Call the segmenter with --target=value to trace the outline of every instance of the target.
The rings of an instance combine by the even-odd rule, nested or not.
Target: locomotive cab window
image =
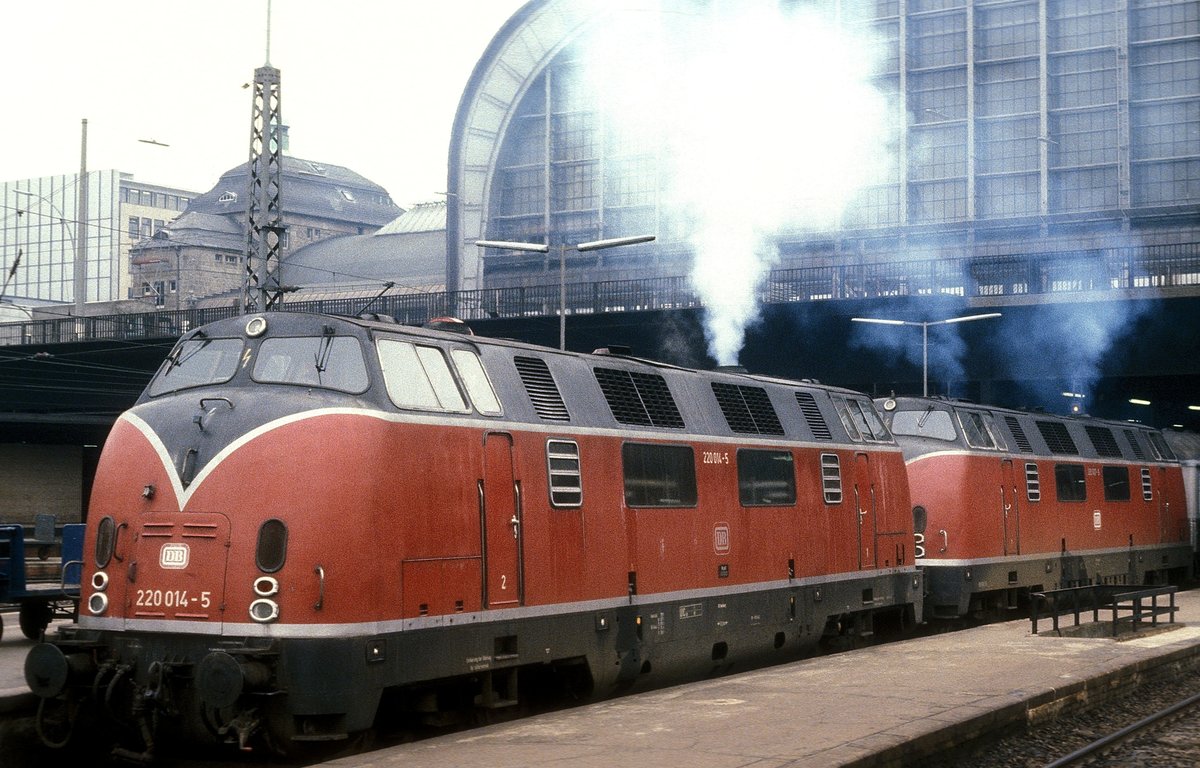
[[[502,408],[479,357],[473,350],[463,349],[454,349],[450,353],[458,373],[476,410],[485,415],[501,415]]]
[[[956,409],[959,421],[969,446],[976,448],[989,449],[1002,449],[1006,447],[995,426],[991,414],[983,412]]]
[[[1156,457],[1165,461],[1176,461],[1176,456],[1166,442],[1162,435],[1156,432],[1147,432],[1146,436]]]
[[[1087,496],[1086,492],[1085,469],[1083,465],[1071,464],[1055,464],[1055,477],[1057,493],[1057,500],[1062,501],[1073,502],[1086,501]]]
[[[870,401],[865,399],[836,396],[833,400],[844,427],[852,439],[873,442],[891,442],[892,438]]]
[[[693,450],[690,446],[626,443],[622,447],[625,504],[630,507],[694,507],[697,500],[696,476]]]
[[[896,434],[930,438],[945,441],[955,441],[957,436],[950,413],[930,406],[921,410],[898,411],[893,415],[891,427],[892,432]]]
[[[457,387],[445,356],[440,348],[416,344],[395,339],[379,338],[376,343],[387,391],[390,398],[396,406],[404,408],[465,413],[468,409],[462,394]]]
[[[1104,497],[1106,501],[1129,501],[1131,497],[1129,471],[1127,466],[1105,466],[1101,469],[1104,488]]]
[[[796,487],[793,455],[788,451],[740,449],[736,452],[740,503],[744,506],[794,505],[796,501]]]
[[[198,331],[195,336],[180,343],[163,363],[149,387],[149,395],[155,396],[191,387],[225,383],[236,373],[243,346],[242,340],[233,338],[208,338]]]
[[[268,338],[263,341],[258,351],[252,371],[252,378],[257,382],[290,384],[331,389],[352,393],[361,393],[367,389],[368,377],[360,342],[352,336],[336,336],[330,333],[321,336]]]

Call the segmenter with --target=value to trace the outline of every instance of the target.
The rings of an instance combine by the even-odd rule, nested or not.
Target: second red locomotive
[[[1006,409],[938,398],[894,397],[875,401],[905,454],[918,546],[918,561],[926,575],[926,617],[958,617],[981,610],[1023,605],[1031,591],[1094,584],[1131,584],[1176,583],[1190,574],[1192,553],[1181,469],[1160,431],[1136,424]]]

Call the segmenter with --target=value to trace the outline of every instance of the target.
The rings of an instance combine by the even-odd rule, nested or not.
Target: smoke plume
[[[693,256],[691,280],[706,305],[705,332],[709,353],[719,364],[735,364],[747,329],[758,317],[758,286],[778,257],[773,236],[785,229],[797,232],[835,227],[849,199],[887,168],[889,130],[887,100],[872,84],[874,43],[812,7],[785,11],[776,0],[718,0],[705,4],[687,4],[688,12],[638,13],[614,16],[583,48],[588,90],[599,97],[611,132],[630,146],[659,147],[659,204],[668,239],[687,239]]]

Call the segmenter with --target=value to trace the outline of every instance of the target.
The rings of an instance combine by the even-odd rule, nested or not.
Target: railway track
[[[1016,768],[1089,765],[1110,768],[1196,768],[1200,761],[1200,663],[1194,659],[1163,667],[1141,678],[1137,684],[1085,709],[1066,713],[1032,727],[1023,727],[987,738],[943,754],[922,768]]]
[[[1193,732],[1200,727],[1200,694],[1194,694],[1097,740],[1046,765],[1045,768],[1066,768],[1070,766],[1095,765],[1148,765],[1147,758],[1153,756],[1155,765],[1169,765],[1152,744],[1148,746],[1142,743],[1156,739],[1156,735],[1175,723],[1187,718],[1194,721],[1191,726]],[[1200,754],[1200,748],[1193,739],[1187,739],[1193,746],[1191,756],[1181,756],[1189,762],[1183,764],[1194,765]],[[1147,749],[1152,750],[1153,754],[1147,754]]]

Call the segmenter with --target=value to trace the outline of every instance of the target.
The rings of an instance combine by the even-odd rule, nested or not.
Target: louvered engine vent
[[[712,388],[722,412],[731,430],[737,433],[777,435],[785,434],[782,426],[765,390],[760,387],[754,387],[718,382],[712,382]]]
[[[558,421],[570,421],[570,415],[545,361],[541,358],[523,357],[514,357],[514,362],[527,394],[537,414],[543,419]]]
[[[1046,442],[1051,453],[1058,454],[1078,455],[1078,450],[1065,425],[1059,422],[1041,421],[1035,421],[1036,425]]]
[[[832,440],[833,436],[826,422],[812,393],[803,391],[795,391],[795,398],[815,440]]]
[[[668,428],[684,428],[684,422],[663,377],[656,374],[598,367],[593,370],[597,381],[615,419],[620,423]]]

